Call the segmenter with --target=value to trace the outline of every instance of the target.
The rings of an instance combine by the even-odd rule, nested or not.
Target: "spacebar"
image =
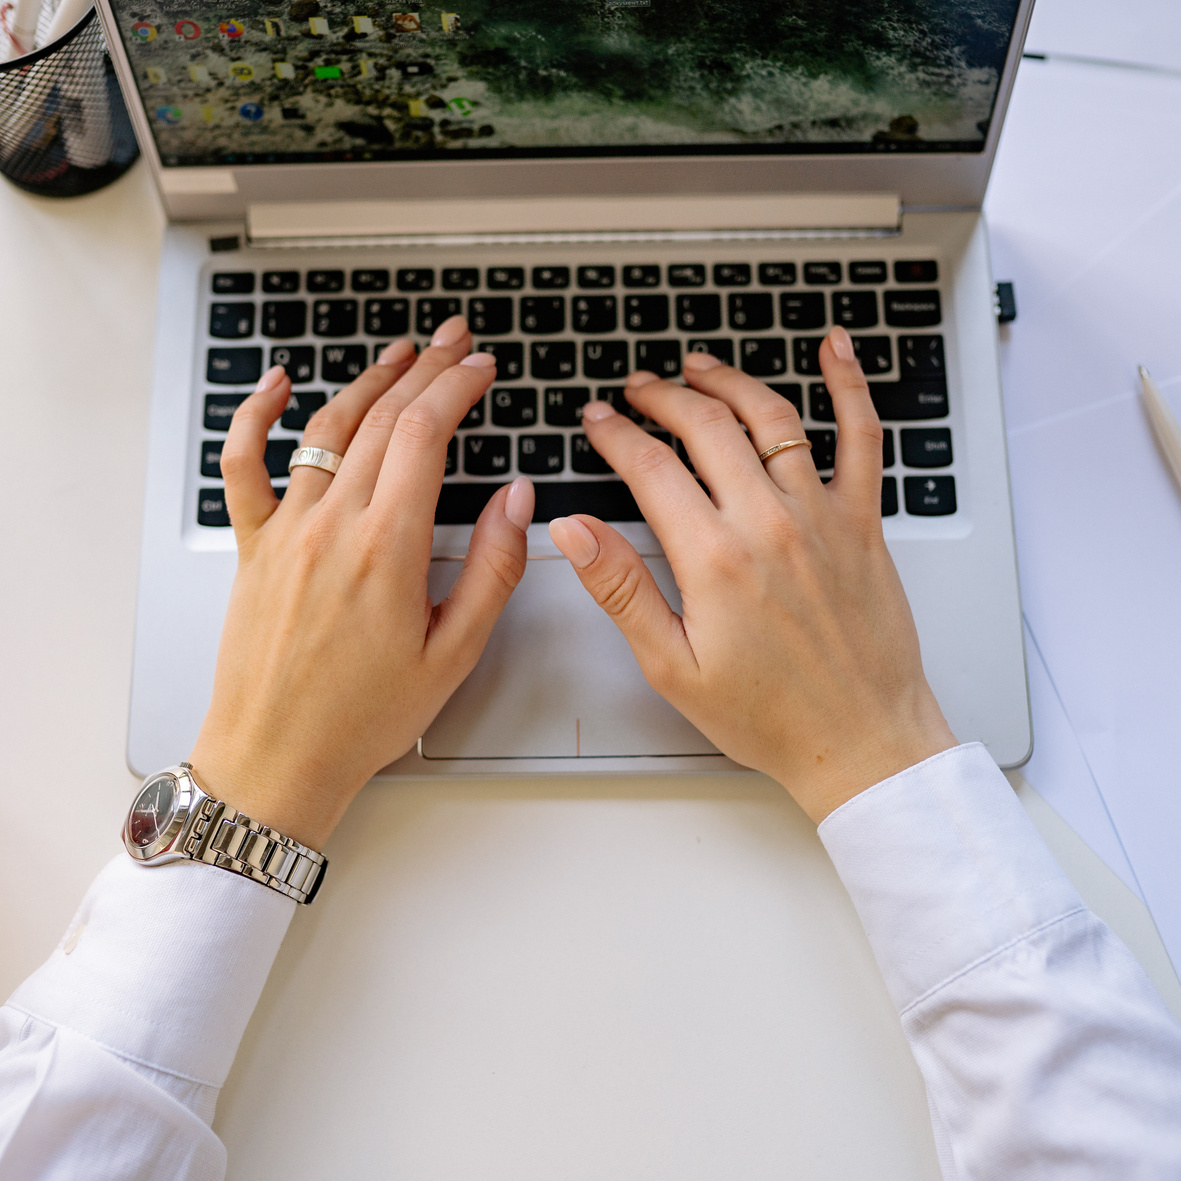
[[[630,491],[621,480],[566,482],[535,481],[536,505],[533,522],[548,522],[558,517],[584,512],[608,521],[641,521],[642,515]],[[435,514],[435,524],[474,524],[480,512],[502,484],[474,483],[443,484]]]

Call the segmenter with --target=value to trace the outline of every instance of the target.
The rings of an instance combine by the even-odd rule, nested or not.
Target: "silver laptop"
[[[882,523],[917,619],[927,673],[958,737],[982,740],[1002,766],[1025,760],[1031,740],[998,369],[993,285],[981,206],[1032,0],[941,0],[920,21],[886,0],[860,29],[818,5],[806,19],[778,0],[687,6],[663,0],[580,0],[562,7],[525,0],[456,0],[447,7],[317,0],[213,6],[157,0],[100,0],[100,14],[139,138],[169,218],[162,257],[128,759],[143,774],[189,751],[209,700],[220,626],[236,562],[218,461],[231,413],[270,363],[285,364],[295,392],[266,449],[277,491],[308,416],[360,372],[385,342],[408,333],[424,344],[441,320],[463,311],[479,346],[498,356],[497,381],[454,438],[437,511],[431,591],[441,597],[456,574],[478,511],[497,487],[525,472],[538,488],[528,570],[476,670],[392,774],[716,771],[734,766],[647,687],[626,645],[550,544],[545,521],[578,510],[615,522],[640,549],[675,606],[676,588],[667,563],[626,488],[588,445],[579,421],[587,399],[621,400],[625,374],[638,367],[676,377],[686,350],[708,351],[760,378],[801,410],[819,470],[831,469],[836,426],[816,358],[820,339],[835,322],[851,331],[886,430]]]

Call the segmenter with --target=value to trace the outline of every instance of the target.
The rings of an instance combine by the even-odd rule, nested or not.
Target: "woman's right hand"
[[[731,758],[779,779],[816,822],[863,789],[956,743],[923,673],[916,631],[904,592],[883,538],[880,513],[882,429],[847,332],[837,327],[819,350],[839,428],[835,476],[822,484],[806,447],[787,449],[760,463],[758,453],[782,441],[805,438],[801,419],[792,404],[755,379],[700,353],[685,358],[686,388],[639,372],[627,384],[628,402],[683,441],[707,494],[671,449],[601,401],[584,408],[583,425],[592,444],[625,480],[665,550],[682,596],[682,615],[674,614],[637,552],[615,529],[583,514],[551,522],[551,535],[594,598],[621,628],[649,683]]]

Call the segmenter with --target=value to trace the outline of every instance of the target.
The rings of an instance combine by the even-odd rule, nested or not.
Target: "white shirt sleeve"
[[[209,1127],[217,1098],[296,906],[292,900],[238,875],[190,861],[144,868],[122,854],[99,874],[57,950],[0,1008],[0,1175],[7,1181],[74,1181],[79,1177],[145,1181],[220,1181],[226,1170],[225,1149]]]
[[[1181,1031],[1129,950],[1084,905],[1040,838],[1009,785],[981,744],[970,744],[942,753],[856,796],[821,822],[819,834],[854,901],[926,1084],[944,1179],[1003,1178],[1007,1181],[1127,1178],[1148,1181],[1181,1178]]]

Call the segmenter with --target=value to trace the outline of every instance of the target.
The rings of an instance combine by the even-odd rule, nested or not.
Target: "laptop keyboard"
[[[533,478],[537,493],[536,522],[580,511],[618,522],[643,519],[628,489],[592,448],[580,427],[582,408],[590,398],[607,401],[686,454],[678,442],[630,408],[622,393],[627,373],[642,368],[676,380],[685,351],[706,351],[764,381],[800,411],[821,477],[832,474],[836,440],[835,415],[817,361],[820,344],[832,324],[842,324],[851,334],[884,426],[882,516],[944,517],[957,512],[947,382],[938,263],[929,259],[825,261],[743,260],[741,247],[730,262],[543,262],[526,265],[219,269],[211,273],[206,300],[203,410],[196,520],[201,527],[222,528],[229,524],[220,477],[220,454],[233,412],[269,365],[285,365],[294,393],[266,447],[266,465],[280,496],[287,482],[287,465],[310,416],[364,369],[390,340],[410,334],[423,346],[442,321],[460,312],[468,317],[476,347],[497,356],[497,381],[470,412],[448,447],[447,472],[436,512],[437,524],[471,524],[497,488],[522,473]]]

